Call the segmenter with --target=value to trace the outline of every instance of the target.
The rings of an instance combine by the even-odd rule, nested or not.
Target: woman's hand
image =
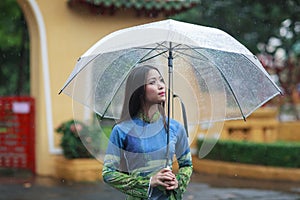
[[[163,169],[158,172],[158,173],[153,176],[152,177],[150,184],[151,187],[163,186],[167,190],[173,190],[177,188],[178,188],[178,182],[175,175],[170,169],[166,168]]]

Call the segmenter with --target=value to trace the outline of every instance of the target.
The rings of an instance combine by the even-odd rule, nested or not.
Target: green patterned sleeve
[[[126,166],[122,160],[124,161],[123,154],[123,136],[119,131],[117,126],[115,126],[111,133],[110,140],[104,160],[103,170],[102,171],[102,175],[104,182],[123,193],[136,198],[141,198],[148,199],[148,193],[150,181],[150,177],[143,177],[137,174],[136,175],[125,173],[128,171]]]
[[[150,186],[149,188],[150,181],[150,177],[146,177],[129,175],[125,173],[117,171],[114,169],[106,165],[103,166],[102,174],[104,182],[105,182],[111,186],[125,194],[134,197],[146,199],[148,198],[149,192]]]
[[[179,170],[177,174],[176,173],[176,177],[178,181],[178,188],[176,189],[174,194],[175,194],[177,198],[175,199],[182,199],[182,196],[186,189],[190,181],[190,178],[192,174],[193,170],[191,154],[189,152],[188,154],[183,156],[179,158],[178,162],[179,166]]]

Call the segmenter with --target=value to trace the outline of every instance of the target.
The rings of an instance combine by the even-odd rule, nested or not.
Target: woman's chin
[[[161,99],[159,102],[159,105],[161,103],[165,103],[165,99]]]

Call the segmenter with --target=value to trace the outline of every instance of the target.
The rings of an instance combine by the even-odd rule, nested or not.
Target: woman
[[[126,91],[124,103],[120,121],[114,127],[112,131],[104,162],[102,175],[105,182],[117,189],[126,194],[128,200],[143,199],[167,200],[168,199],[181,199],[189,182],[192,171],[192,163],[190,151],[185,130],[181,124],[174,120],[170,119],[170,125],[169,133],[170,137],[169,144],[169,151],[167,151],[167,128],[166,117],[164,111],[165,97],[165,83],[158,69],[148,65],[144,65],[133,69],[128,77],[126,85]],[[179,172],[175,175],[172,171],[172,165],[175,154],[179,165]],[[168,165],[166,168],[166,158],[169,158]]]

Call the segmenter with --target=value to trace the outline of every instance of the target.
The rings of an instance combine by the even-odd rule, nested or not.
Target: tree
[[[25,95],[29,94],[29,39],[28,32],[25,19],[20,8],[15,0],[2,0],[0,3],[0,8],[1,12],[0,17],[0,54],[1,52],[0,61],[0,96],[9,95]]]
[[[201,25],[215,27],[225,31],[241,42],[251,51],[259,57],[264,67],[271,73],[273,77],[277,77],[278,83],[281,87],[284,94],[283,98],[280,98],[282,104],[288,103],[293,105],[292,109],[296,118],[300,119],[300,108],[298,112],[295,105],[300,103],[300,63],[299,59],[300,55],[300,4],[299,0],[275,0],[277,1],[266,0],[262,1],[258,0],[216,0],[212,1],[204,0],[198,6],[184,13],[172,17],[175,19]]]
[[[293,37],[290,37],[283,39],[283,45],[290,49],[292,44],[295,44],[295,41],[299,40],[300,6],[298,0],[277,0],[276,2],[269,0],[262,1],[258,0],[216,0],[212,1],[208,0],[203,0],[198,6],[184,13],[173,16],[172,18],[182,21],[208,26],[216,27],[228,33],[238,40],[248,48],[255,54],[259,53],[263,51],[268,51],[267,45],[272,37],[282,37],[280,32],[283,24],[287,24],[286,19],[289,23],[289,31],[292,31]],[[264,44],[264,46],[259,44]]]

